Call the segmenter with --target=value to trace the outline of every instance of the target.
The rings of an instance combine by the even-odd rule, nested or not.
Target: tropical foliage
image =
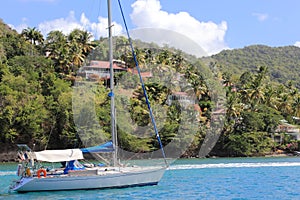
[[[228,71],[234,74],[241,74],[249,70],[249,71],[254,72],[258,66],[264,66],[269,68],[269,72],[270,79],[280,83],[287,84],[288,81],[292,81],[298,89],[300,86],[300,81],[299,77],[300,73],[299,69],[300,63],[299,56],[300,58],[300,48],[295,46],[277,47],[270,47],[262,45],[252,45],[241,49],[225,50],[211,57],[219,64],[222,65],[222,71]]]
[[[210,155],[243,156],[264,155],[272,152],[279,148],[285,148],[285,144],[295,144],[287,136],[281,144],[276,144],[271,138],[281,120],[284,119],[291,123],[300,123],[293,120],[300,116],[299,69],[300,58],[299,47],[286,47],[274,48],[258,45],[235,50],[227,50],[208,58],[197,58],[175,49],[134,41],[136,47],[136,55],[142,72],[151,72],[152,76],[144,80],[145,86],[163,143],[167,147],[170,157],[173,152],[186,151],[177,156],[197,156],[210,128],[215,125],[215,117],[221,106],[226,105],[221,113],[225,116],[218,140]],[[103,80],[95,80],[85,85],[89,90],[89,99],[82,95],[86,89],[82,84],[87,82],[81,77],[76,76],[79,68],[92,60],[107,60],[107,37],[91,42],[92,35],[86,31],[75,29],[68,36],[59,31],[52,31],[44,38],[36,28],[26,28],[19,34],[1,22],[0,31],[0,151],[7,151],[19,143],[26,143],[37,149],[70,148],[96,144],[99,138],[109,137],[110,123],[108,88]],[[116,99],[117,107],[121,108],[121,113],[117,113],[118,121],[119,142],[125,150],[132,152],[149,152],[157,150],[159,147],[152,129],[151,121],[141,85],[137,83],[140,78],[133,74],[121,73],[116,75],[116,89],[120,97]],[[115,58],[126,62],[128,68],[133,69],[135,64],[126,37],[114,37]],[[225,91],[225,97],[219,101],[214,100],[221,90]],[[95,114],[89,105],[90,100],[94,100]],[[182,105],[181,97],[191,103]],[[74,102],[74,88],[79,98]],[[74,107],[80,104],[84,106],[74,110]],[[184,95],[179,97],[174,94]]]

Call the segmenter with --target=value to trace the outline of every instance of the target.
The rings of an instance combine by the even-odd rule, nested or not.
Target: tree
[[[225,146],[225,147],[230,154],[230,155],[241,156],[256,156],[265,155],[272,152],[273,142],[269,135],[265,132],[243,132],[245,133],[237,134],[230,134],[229,137],[229,141]]]
[[[265,67],[259,67],[258,72],[258,73],[253,76],[251,80],[251,74],[250,77],[246,72],[242,78],[243,78],[241,81],[244,86],[243,91],[243,98],[245,101],[245,103],[249,104],[250,108],[253,110],[255,109],[256,105],[263,102],[264,100],[264,86],[265,88],[264,82],[263,82],[266,76],[267,70],[267,68]]]
[[[67,37],[67,41],[69,44],[70,52],[70,56],[72,59],[72,65],[74,66],[72,70],[74,72],[76,72],[77,71],[79,66],[81,66],[86,56],[94,49],[94,45],[90,42],[90,40],[92,37],[92,36],[89,32],[80,30],[78,29],[74,29]]]
[[[31,51],[31,44],[27,44],[29,43],[25,41],[24,38],[19,35],[10,33],[7,33],[7,34],[1,37],[0,38],[0,46],[4,47],[3,48],[2,50],[5,55],[4,59],[2,60],[7,60],[15,56],[29,55]]]
[[[67,37],[60,31],[51,31],[48,35],[45,42],[45,50],[47,57],[54,61],[55,69],[57,73],[69,74],[70,72],[70,65],[71,61],[69,51],[69,46],[67,42]]]
[[[7,74],[3,79],[0,85],[1,99],[1,103],[0,122],[1,126],[0,130],[2,141],[7,142],[14,142],[29,143],[35,138],[35,134],[39,135],[44,133],[43,123],[46,119],[48,115],[47,110],[43,107],[45,100],[43,96],[36,93],[36,85],[31,83],[22,76],[14,76],[11,74]],[[44,138],[38,138],[42,140]]]
[[[37,46],[35,45],[42,44],[44,40],[42,33],[40,31],[35,28],[37,27],[32,28],[28,27],[27,29],[23,29],[21,33],[21,37],[22,36],[26,39],[24,40],[30,41],[31,44]]]
[[[90,42],[92,35],[86,31],[78,30],[80,29],[74,29],[70,34],[66,36],[60,31],[51,31],[46,38],[45,47],[46,54],[54,61],[55,65],[56,72],[64,75],[65,76],[71,75],[71,76],[75,75],[78,69],[82,64],[87,55],[94,49],[94,44]]]
[[[295,113],[293,113],[295,117],[300,117],[300,95],[299,93],[293,97],[293,101],[292,105],[294,112]]]

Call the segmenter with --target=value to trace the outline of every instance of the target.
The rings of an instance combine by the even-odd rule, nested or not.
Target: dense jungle
[[[280,151],[288,153],[299,150],[299,142],[283,131],[278,131],[278,126],[283,122],[295,125],[299,130],[300,120],[300,48],[294,46],[278,47],[270,47],[262,45],[253,45],[239,49],[225,50],[215,55],[198,58],[166,45],[162,47],[155,44],[134,40],[135,51],[142,73],[151,73],[150,77],[144,79],[150,103],[153,104],[154,115],[157,120],[163,144],[177,143],[171,147],[181,152],[181,157],[218,156],[257,156],[270,155]],[[59,31],[52,31],[45,38],[37,28],[26,28],[20,34],[0,20],[0,148],[1,162],[14,160],[10,153],[16,150],[16,144],[22,143],[35,148],[35,150],[83,147],[98,144],[97,138],[110,135],[109,84],[106,79],[94,76],[88,80],[79,74],[81,66],[87,66],[94,60],[108,61],[108,38],[92,39],[92,35],[86,31],[77,29],[66,35]],[[114,58],[124,64],[127,71],[115,73],[116,92],[122,96],[117,99],[117,105],[128,112],[118,113],[118,141],[122,148],[131,152],[149,152],[157,150],[159,146],[153,133],[150,129],[151,123],[138,77],[134,72],[134,63],[127,37],[119,36],[114,38]],[[96,123],[88,123],[94,120],[88,107],[74,111],[74,87],[80,88],[86,82],[93,85],[92,92],[94,96]],[[78,128],[78,116],[84,116],[85,124]],[[183,105],[178,94],[185,96],[190,103]],[[205,136],[209,133],[215,137],[215,143]],[[79,102],[86,106],[87,99],[79,97]],[[280,135],[281,142],[274,141],[274,135]],[[130,118],[130,124],[125,125]],[[102,128],[98,129],[99,124]]]

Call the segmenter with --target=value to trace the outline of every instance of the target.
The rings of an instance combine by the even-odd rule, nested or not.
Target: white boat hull
[[[139,169],[131,168],[126,168],[122,171],[108,172],[104,172],[99,174],[91,175],[70,175],[50,176],[38,178],[39,177],[23,177],[11,188],[13,191],[22,192],[49,191],[68,190],[93,189],[114,188],[128,187],[139,186],[152,185],[156,185],[160,180],[164,174],[165,168],[137,168]]]

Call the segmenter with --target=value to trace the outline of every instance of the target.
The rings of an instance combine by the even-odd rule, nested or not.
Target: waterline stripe
[[[272,162],[268,163],[228,163],[208,164],[198,164],[178,165],[173,165],[169,166],[168,170],[177,170],[196,169],[215,168],[251,168],[270,167],[287,167],[300,166],[300,162]],[[16,171],[0,171],[0,176],[15,175],[16,175]]]

